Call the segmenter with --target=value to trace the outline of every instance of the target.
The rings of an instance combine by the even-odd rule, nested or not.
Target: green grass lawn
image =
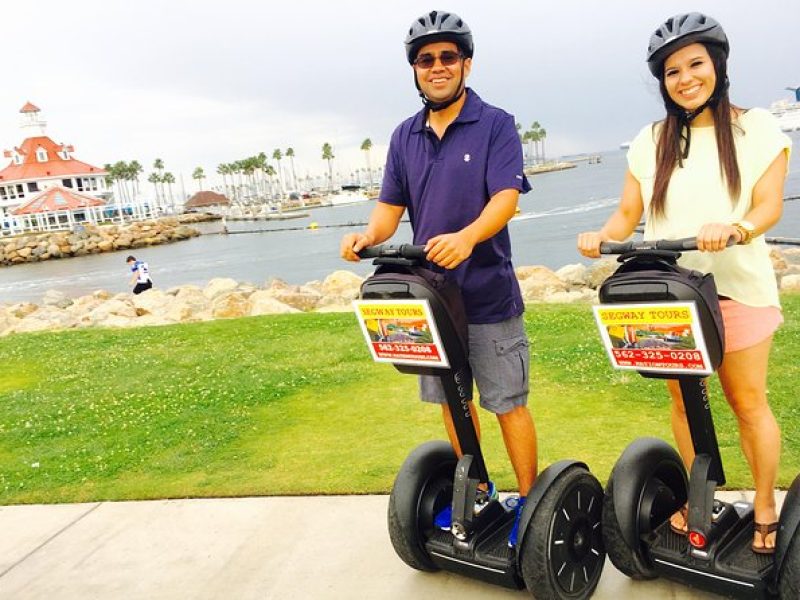
[[[431,438],[444,438],[438,407],[418,402],[415,378],[371,362],[354,317],[349,314],[300,314],[128,330],[88,330],[10,336],[0,339],[0,504],[181,497],[388,492],[400,463],[414,446]],[[532,391],[530,403],[539,435],[540,467],[567,456],[584,460],[603,482],[623,448],[637,436],[650,435],[670,439],[668,398],[662,382],[610,370],[588,305],[531,305],[525,315],[532,346]],[[794,388],[800,357],[800,294],[783,297],[787,322],[775,338],[770,375],[770,400],[783,431],[783,452],[779,485],[786,488],[800,469],[800,408]],[[710,390],[729,488],[751,487],[750,475],[740,451],[735,423],[715,380]],[[514,480],[495,418],[481,410],[488,468],[501,489],[514,489]]]

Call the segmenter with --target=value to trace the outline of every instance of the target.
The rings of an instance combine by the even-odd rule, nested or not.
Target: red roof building
[[[110,197],[112,191],[106,187],[105,177],[107,173],[104,169],[90,165],[74,158],[74,146],[56,143],[45,134],[46,122],[41,118],[40,109],[28,101],[20,111],[22,115],[22,128],[26,136],[20,145],[4,152],[4,157],[12,159],[10,164],[0,171],[0,217],[6,212],[10,212],[41,192],[57,186],[103,199]]]

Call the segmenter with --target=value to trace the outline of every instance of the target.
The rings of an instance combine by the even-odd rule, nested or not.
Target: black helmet
[[[414,20],[410,27],[404,42],[409,63],[413,63],[420,48],[427,44],[442,41],[449,41],[458,45],[466,58],[472,58],[474,49],[472,35],[468,26],[459,16],[453,13],[442,11],[431,11]]]
[[[655,77],[659,78],[662,70],[662,64],[668,55],[679,49],[694,43],[709,43],[721,45],[726,59],[729,53],[729,44],[725,33],[720,24],[714,18],[695,12],[673,16],[662,24],[652,35],[648,46],[647,59],[648,66],[651,72]]]

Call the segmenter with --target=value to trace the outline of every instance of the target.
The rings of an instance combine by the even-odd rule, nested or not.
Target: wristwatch
[[[746,245],[750,243],[755,233],[756,228],[754,224],[746,220],[742,220],[731,225],[736,228],[739,233],[741,238],[740,245]]]

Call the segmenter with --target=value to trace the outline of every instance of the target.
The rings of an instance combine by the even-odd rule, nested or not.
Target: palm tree
[[[154,185],[155,192],[155,196],[156,204],[158,204],[159,200],[159,191],[158,184],[162,181],[160,176],[157,172],[153,172],[148,176],[148,181]]]
[[[112,197],[107,204],[121,206],[124,199],[125,190],[123,180],[123,173],[120,168],[120,163],[125,164],[122,160],[114,164],[106,163],[103,168],[106,173],[105,178],[105,186],[110,190],[116,186],[116,190],[112,195]],[[119,216],[123,217],[120,211]]]
[[[131,200],[135,199],[138,193],[137,181],[139,170],[142,167],[136,161],[132,161],[129,163],[122,163],[125,165],[123,171],[123,178],[126,182],[126,187],[128,187],[129,197]]]
[[[332,161],[335,157],[331,146],[329,143],[325,142],[322,147],[322,159],[328,161],[328,173],[329,191],[332,191],[333,186]]]
[[[153,167],[158,173],[159,177],[159,181],[161,184],[161,196],[164,201],[166,201],[166,194],[164,190],[164,167],[165,169],[164,161],[160,158],[156,158],[153,163]]]
[[[116,183],[116,186],[120,200],[125,200],[127,190],[125,184],[125,171],[127,166],[124,161],[118,161],[114,163],[106,165],[106,169],[109,173],[111,180]]]
[[[192,174],[192,178],[198,180],[199,187],[199,191],[202,191],[202,181],[205,177],[204,171],[202,167],[197,167]]]
[[[280,162],[283,156],[280,149],[275,149],[273,152],[272,157],[277,163],[277,168],[278,178],[280,189],[281,196],[284,192],[284,187]]]
[[[294,158],[295,154],[294,149],[290,147],[286,149],[285,154],[286,157],[290,158],[290,162],[292,175],[292,188],[297,191],[297,182],[294,163]]]
[[[540,159],[539,146],[538,147],[539,142],[543,139],[542,136],[543,129],[538,121],[534,121],[531,127],[531,139],[534,143],[535,151],[537,162],[542,162],[538,159]]]
[[[265,175],[268,177],[270,185],[270,196],[274,195],[273,182],[273,177],[277,174],[274,168],[271,164],[267,164],[264,170]]]
[[[370,138],[366,138],[361,144],[360,149],[365,152],[366,162],[367,166],[368,178],[370,189],[373,185],[371,164],[370,157],[370,151],[373,144]]]
[[[134,160],[129,163],[129,167],[132,178],[134,182],[134,193],[137,197],[139,193],[139,177],[144,171],[143,166],[136,160]]]
[[[263,152],[259,152],[259,154],[251,158],[254,164],[254,170],[258,175],[255,182],[256,188],[256,194],[261,200],[266,194],[266,185],[265,170],[268,163],[267,160],[267,155]]]
[[[118,161],[113,164],[106,164],[104,167],[108,174],[106,180],[107,184],[111,185],[116,184],[117,195],[120,202],[125,200],[127,196],[127,191],[124,179],[125,169],[125,165],[124,161]]]
[[[162,177],[162,182],[168,185],[170,204],[174,206],[174,201],[173,197],[172,186],[176,181],[174,175],[170,172],[165,172]]]
[[[529,143],[531,147],[531,151],[532,159],[534,164],[538,162],[538,130],[540,126],[538,121],[534,121],[531,126],[528,132]]]
[[[109,162],[103,165],[103,169],[106,173],[104,180],[107,188],[111,188],[114,184],[115,180],[113,169],[113,167]]]
[[[255,173],[257,166],[259,160],[255,157],[249,157],[242,160],[242,172],[247,179],[248,183],[247,188],[248,188],[248,192],[247,196],[251,203],[253,199],[257,194],[257,190],[255,190]]]
[[[546,129],[542,128],[541,128],[539,132],[540,139],[541,143],[541,151],[542,162],[546,162],[545,152],[544,145],[544,141],[547,135]]]
[[[535,158],[533,152],[533,143],[535,139],[535,135],[533,131],[529,130],[523,133],[522,137],[522,141],[525,146],[525,162],[529,165],[534,164]]]
[[[220,163],[217,167],[217,174],[221,175],[223,180],[223,185],[224,195],[227,196],[228,194],[228,189],[226,176],[231,173],[228,165],[224,163]]]
[[[241,193],[242,189],[241,172],[242,172],[241,161],[234,161],[226,165],[230,179],[230,185],[232,200],[240,203],[242,202]]]

